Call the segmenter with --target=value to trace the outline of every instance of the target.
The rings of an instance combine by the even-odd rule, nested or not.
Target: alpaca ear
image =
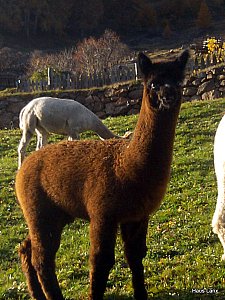
[[[181,53],[181,54],[175,61],[179,66],[183,72],[183,70],[184,70],[190,55],[189,56],[189,52],[190,51],[186,50]]]
[[[141,51],[138,55],[138,64],[141,72],[145,78],[149,75],[150,71],[152,68],[152,63],[149,57],[148,57],[143,53]]]

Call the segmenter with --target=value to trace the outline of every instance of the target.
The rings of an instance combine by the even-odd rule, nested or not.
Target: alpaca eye
[[[155,84],[156,83],[151,83],[151,90],[158,91],[159,91],[159,85]]]

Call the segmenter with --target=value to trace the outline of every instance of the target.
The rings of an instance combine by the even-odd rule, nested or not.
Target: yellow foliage
[[[213,38],[208,38],[206,42],[207,42],[207,46],[208,50],[209,53],[213,53],[218,51],[220,47],[217,39]]]
[[[212,55],[213,54],[215,55],[217,62],[222,62],[224,61],[225,51],[225,42],[222,43],[217,39],[213,37],[206,39],[206,44],[208,51],[208,53]]]

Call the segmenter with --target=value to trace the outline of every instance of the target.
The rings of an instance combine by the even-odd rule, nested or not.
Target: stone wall
[[[208,71],[197,73],[199,74],[193,74],[188,78],[186,79],[184,83],[183,94],[183,101],[203,100],[207,100],[225,97],[225,67],[218,67],[220,68],[210,69]]]
[[[0,98],[0,128],[14,128],[18,127],[18,119],[20,110],[31,100],[40,96],[50,96],[73,99],[86,106],[101,118],[105,118],[109,116],[113,116],[133,114],[139,113],[143,88],[142,83],[138,82],[136,83],[119,85],[103,89],[82,90],[74,91],[63,91],[59,92],[55,91],[49,92],[42,92],[34,94],[14,94]],[[183,92],[183,101],[204,100],[225,97],[225,67],[220,67],[203,72],[187,77],[184,83]]]
[[[103,119],[109,116],[113,116],[134,114],[139,113],[143,88],[142,83],[137,83],[135,84],[125,84],[103,89],[99,89],[71,91],[66,91],[56,92],[58,91],[32,94],[18,94],[2,97],[0,99],[0,129],[7,128],[17,128],[18,126],[19,112],[28,102],[35,98],[42,96],[51,96],[61,98],[73,99],[84,105],[101,118]]]

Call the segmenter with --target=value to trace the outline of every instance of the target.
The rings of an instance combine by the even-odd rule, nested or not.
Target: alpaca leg
[[[64,215],[59,212],[58,209],[54,209],[53,207],[46,208],[45,211],[34,217],[28,222],[30,234],[32,249],[31,262],[36,272],[41,286],[45,296],[47,300],[62,300],[64,299],[61,292],[55,272],[55,256],[60,244],[60,239],[62,230],[65,224],[65,219]]]
[[[46,131],[42,133],[42,146],[43,146],[47,145],[48,141],[48,139],[49,133]]]
[[[121,225],[122,238],[124,242],[125,252],[126,257],[129,265],[132,272],[132,280],[134,291],[134,296],[136,300],[147,300],[147,292],[145,288],[144,281],[144,270],[142,262],[142,259],[145,257],[147,249],[146,244],[146,237],[148,224],[148,220],[146,218],[144,221],[138,222],[126,223]]]
[[[36,131],[37,135],[37,140],[36,151],[40,149],[42,146],[42,134],[38,131]]]
[[[225,260],[225,203],[223,198],[219,198],[218,197],[217,202],[216,210],[215,210],[212,222],[213,232],[217,234],[220,241],[224,249],[224,253],[222,256],[222,260]]]
[[[90,263],[91,267],[90,274],[90,289],[89,300],[102,300],[105,291],[109,273],[115,261],[114,256],[114,252],[116,236],[117,227],[114,223],[107,221],[100,220],[99,222],[96,220],[92,220],[90,226],[90,239],[91,243],[90,254]]]
[[[221,258],[223,260],[225,260],[225,226],[223,226],[223,229],[222,227],[218,234],[218,237],[223,247],[224,251],[224,253]]]
[[[49,240],[52,240],[47,242],[46,238],[40,241],[39,238],[35,237],[34,240],[31,240],[32,244],[32,264],[37,273],[38,279],[44,292],[45,296],[47,300],[62,300],[64,299],[61,292],[55,272],[55,259],[56,249],[50,244],[54,243],[53,238],[49,232]]]
[[[18,147],[18,168],[19,170],[24,159],[26,151],[26,148],[30,141],[33,135],[33,132],[32,132],[28,130],[24,130],[23,133],[23,134]]]
[[[46,298],[43,292],[40,284],[38,280],[37,274],[31,262],[31,242],[29,237],[27,237],[21,245],[19,251],[19,255],[21,260],[22,268],[23,271],[26,277],[28,288],[30,294],[33,299],[42,300],[46,300]]]
[[[47,144],[48,140],[48,135],[49,135],[47,131],[43,129],[38,128],[37,130],[36,128],[37,138],[37,143],[36,150],[39,150],[40,149]]]

